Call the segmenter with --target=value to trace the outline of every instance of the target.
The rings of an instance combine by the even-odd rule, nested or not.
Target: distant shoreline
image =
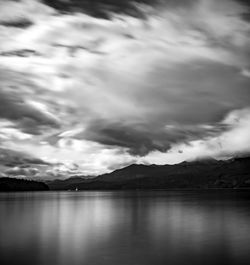
[[[2,177],[4,178],[0,178],[0,192],[4,192],[21,191],[46,191],[50,190],[50,189],[46,183],[45,185],[45,183],[32,180],[30,180],[14,178]]]
[[[137,192],[146,191],[250,191],[250,188],[246,187],[248,188],[199,188],[180,188],[170,189],[172,188],[166,189],[168,188],[162,189],[115,189],[84,189],[76,191],[72,190],[51,190],[53,189],[45,190],[5,190],[7,191],[0,190],[0,193],[9,193],[16,192],[14,193],[35,192],[69,192],[71,193],[76,192],[74,193],[81,192],[97,192],[95,191],[104,192],[112,192],[119,191],[130,192],[134,192],[139,191]]]

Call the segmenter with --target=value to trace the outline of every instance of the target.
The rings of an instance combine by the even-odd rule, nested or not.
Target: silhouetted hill
[[[49,190],[49,188],[46,184],[42,182],[38,182],[29,180],[19,179],[11,178],[3,177],[5,178],[0,178],[0,191],[44,191]]]
[[[175,165],[165,165],[161,166],[157,165],[137,165],[135,164],[115,171],[111,173],[102,175],[92,179],[86,179],[82,178],[79,182],[70,183],[70,179],[64,182],[65,185],[57,185],[52,181],[49,186],[54,189],[61,189],[72,190],[76,188],[85,190],[98,189],[183,189],[192,189],[223,188],[250,188],[250,157],[244,158],[237,158],[225,161],[219,161],[210,159],[191,162],[185,162]]]
[[[50,181],[46,181],[45,183],[49,186],[51,190],[65,190],[70,189],[68,188],[73,186],[71,185],[78,185],[86,181],[86,178],[84,177],[73,177],[63,180],[57,179]]]

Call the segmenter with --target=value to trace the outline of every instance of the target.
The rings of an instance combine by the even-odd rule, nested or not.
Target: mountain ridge
[[[46,182],[51,189],[60,190],[72,190],[76,189],[83,190],[88,190],[95,189],[99,190],[104,189],[177,189],[188,188],[192,189],[223,188],[250,188],[250,157],[244,157],[227,160],[207,160],[188,162],[184,162],[173,165],[154,165],[132,164],[123,168],[89,179],[81,178],[79,182],[75,181],[73,184],[70,178],[64,181],[62,180],[59,186],[54,181]]]

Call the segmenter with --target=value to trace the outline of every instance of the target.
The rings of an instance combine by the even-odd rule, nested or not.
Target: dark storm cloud
[[[120,1],[114,0],[75,0],[67,1],[57,0],[53,1],[47,0],[43,0],[43,2],[52,7],[62,12],[81,12],[89,14],[96,17],[103,18],[111,18],[110,12],[117,13],[126,14],[137,17],[141,18],[145,17],[144,13],[138,8],[137,8],[136,4],[141,3],[139,4],[156,5],[160,0],[142,0],[138,1],[132,0],[118,0]]]
[[[5,91],[0,91],[0,114],[1,118],[4,118],[17,121],[27,118],[39,125],[46,125],[57,126],[57,122],[52,118],[47,116],[47,115],[36,109],[30,105],[27,104],[22,98],[17,95],[4,92]],[[23,124],[27,124],[25,121]]]
[[[248,13],[242,13],[241,15],[243,19],[249,22],[250,22],[250,12]]]
[[[118,146],[125,147],[129,148],[130,152],[136,154],[143,155],[149,151],[149,150],[162,148],[153,142],[154,136],[154,132],[149,132],[147,127],[143,126],[139,127],[138,125],[134,125],[126,126],[125,124],[113,123],[109,124],[100,120],[92,123],[90,127],[88,127],[84,134],[84,138],[89,140],[98,142],[102,144]],[[160,144],[163,145],[163,143]]]
[[[242,18],[248,22],[250,22],[250,2],[247,0],[237,0],[238,2],[243,4],[245,7],[245,9],[243,13],[241,14]]]
[[[75,134],[74,139],[85,139],[97,142],[109,146],[116,146],[128,148],[129,152],[134,155],[138,155],[143,156],[153,150],[157,150],[165,153],[174,143],[183,142],[187,143],[195,139],[209,137],[217,135],[229,128],[222,124],[208,124],[188,125],[178,124],[166,126],[158,123],[144,124],[135,124],[113,123],[103,120],[97,120],[96,122],[92,121],[90,126],[86,128],[83,133]]]
[[[46,127],[59,127],[59,123],[57,119],[45,109],[40,108],[36,106],[36,104],[31,97],[35,98],[37,89],[39,94],[39,88],[35,86],[35,84],[29,81],[29,79],[23,75],[17,72],[8,70],[8,69],[1,68],[0,71],[0,119],[5,119],[10,120],[16,122],[17,126],[22,130],[27,133],[36,134],[42,129]]]
[[[246,7],[250,8],[250,4],[248,0],[235,0],[235,1],[240,3],[246,6]]]
[[[21,167],[24,165],[48,165],[48,163],[38,158],[36,158],[26,153],[9,149],[0,147],[0,165],[4,165],[7,167],[13,167],[17,166]]]
[[[183,7],[189,6],[196,3],[198,0],[168,0],[164,1],[160,0],[103,0],[70,0],[72,1],[58,0],[53,1],[47,0],[43,0],[44,3],[60,11],[65,13],[74,12],[81,12],[89,14],[89,15],[101,18],[106,18],[112,19],[112,13],[119,14],[124,14],[135,17],[140,18],[146,18],[144,11],[141,7],[142,5],[151,7],[155,8],[163,6],[168,8]]]
[[[215,136],[228,129],[228,127],[220,123],[230,110],[248,107],[250,94],[249,85],[249,80],[241,75],[235,67],[229,66],[219,63],[197,60],[191,63],[185,63],[177,64],[166,70],[164,63],[157,66],[147,74],[147,76],[140,86],[135,86],[133,90],[129,91],[120,89],[118,94],[116,89],[117,87],[106,89],[106,100],[101,100],[102,94],[91,96],[90,91],[86,94],[87,89],[81,94],[78,89],[77,97],[85,109],[84,113],[88,118],[85,124],[85,128],[83,132],[75,135],[75,139],[85,139],[101,143],[101,144],[125,147],[129,149],[132,154],[144,155],[153,150],[158,150],[165,153],[174,143],[183,142],[187,143],[196,139],[203,139],[209,136]],[[107,118],[102,119],[98,119],[98,116],[103,115],[105,110]],[[115,75],[112,78],[115,85]],[[120,86],[122,81],[119,78]],[[95,105],[97,101],[99,105]]]
[[[0,19],[0,25],[7,27],[13,27],[22,28],[24,29],[31,26],[33,23],[32,21],[26,18],[18,18],[20,19],[10,20],[5,21]]]
[[[34,50],[30,49],[21,49],[19,50],[11,50],[5,51],[0,53],[0,56],[12,57],[13,56],[25,57],[36,56],[40,55],[39,53]]]

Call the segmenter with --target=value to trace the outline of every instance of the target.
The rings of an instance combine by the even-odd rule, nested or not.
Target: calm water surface
[[[219,191],[205,192],[177,191],[91,192],[52,192],[6,193],[0,194],[0,264],[51,265],[63,264],[68,265],[80,264],[87,265],[130,265],[221,264],[250,264],[250,193],[246,191]]]

